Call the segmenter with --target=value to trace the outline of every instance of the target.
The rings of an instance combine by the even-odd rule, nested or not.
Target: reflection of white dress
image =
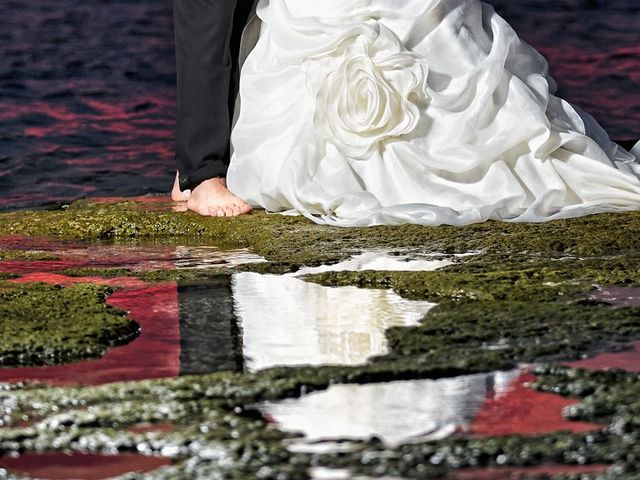
[[[240,88],[241,109],[231,137],[234,151],[227,179],[230,190],[257,206],[287,214],[303,214],[316,222],[345,226],[406,223],[459,225],[493,219],[534,222],[600,212],[640,209],[639,143],[631,154],[612,142],[592,117],[554,95],[557,87],[548,73],[546,60],[518,37],[511,27],[487,4],[474,0],[259,0],[258,15],[262,21],[260,37],[243,66]]]

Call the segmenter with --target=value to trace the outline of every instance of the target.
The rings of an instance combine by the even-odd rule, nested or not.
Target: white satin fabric
[[[525,222],[537,222],[602,212],[640,209],[640,143],[631,154],[614,143],[592,117],[552,94],[557,90],[544,57],[523,41],[490,5],[474,0],[260,0],[256,11],[262,22],[259,39],[243,65],[240,83],[241,109],[232,133],[233,154],[226,181],[230,190],[255,206],[288,215],[304,215],[315,222],[347,227],[405,223],[462,225],[492,219]]]

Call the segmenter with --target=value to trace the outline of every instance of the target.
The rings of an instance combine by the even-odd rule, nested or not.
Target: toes
[[[216,217],[229,217],[238,216],[242,214],[247,213],[252,210],[251,206],[245,203],[236,203],[227,205],[219,206],[212,206],[208,207],[208,215]]]

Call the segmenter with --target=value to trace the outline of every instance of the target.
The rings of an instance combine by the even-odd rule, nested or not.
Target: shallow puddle
[[[389,270],[399,271],[434,270],[453,263],[453,255],[413,255],[380,250],[362,253],[336,264],[302,268],[296,272],[283,275],[264,275],[246,272],[234,274],[232,282],[235,314],[241,331],[245,365],[248,370],[253,371],[279,365],[319,364],[352,365],[365,363],[370,357],[388,353],[385,331],[391,327],[416,325],[435,303],[403,299],[390,289],[363,289],[355,287],[328,287],[304,281],[300,278],[307,274],[336,271]]]
[[[332,469],[321,467],[313,468],[309,471],[310,480],[409,480],[396,477],[387,476],[374,478],[365,476],[353,475],[349,470],[343,469]]]
[[[352,271],[375,270],[398,271],[429,271],[444,267],[453,263],[453,258],[471,255],[475,253],[471,253],[460,255],[449,255],[437,254],[421,255],[397,252],[395,253],[384,250],[379,250],[375,251],[371,251],[352,256],[350,259],[330,265],[323,265],[315,267],[304,267],[294,274],[300,275],[339,271]]]
[[[623,307],[640,306],[640,288],[636,287],[599,287],[596,292],[592,293],[591,298],[609,303],[616,307]]]
[[[561,465],[546,465],[535,467],[505,468],[485,468],[463,469],[453,472],[444,477],[445,480],[537,480],[559,475],[578,475],[603,473],[611,466],[605,465],[579,465],[575,466]],[[339,469],[331,469],[319,467],[310,470],[311,480],[409,480],[398,477],[385,476],[373,478],[366,476],[353,475],[349,470]]]
[[[567,362],[564,364],[572,367],[593,370],[606,370],[615,368],[633,372],[640,372],[640,341],[636,341],[622,346],[624,350],[620,352],[610,353],[604,353],[585,359],[573,362]]]
[[[390,289],[365,289],[354,287],[328,287],[302,280],[304,275],[329,271],[392,270],[414,271],[439,269],[456,261],[453,255],[421,255],[383,251],[364,252],[337,264],[303,268],[295,272],[281,275],[237,271],[229,275],[213,276],[188,285],[174,282],[149,283],[134,277],[68,277],[58,272],[71,267],[126,268],[143,270],[174,269],[198,269],[266,261],[247,250],[224,251],[215,247],[191,246],[128,246],[42,243],[33,242],[32,249],[55,253],[59,260],[0,261],[0,271],[20,273],[19,282],[40,281],[61,284],[88,282],[110,285],[119,288],[106,302],[125,311],[142,327],[139,337],[128,345],[108,350],[101,359],[48,367],[0,369],[0,381],[40,380],[55,384],[96,384],[222,371],[254,371],[279,365],[320,364],[356,365],[389,352],[385,332],[390,327],[416,325],[435,303],[403,299]],[[293,451],[330,452],[349,448],[350,442],[376,437],[391,446],[415,441],[434,440],[454,435],[477,437],[518,434],[534,435],[563,430],[581,432],[599,429],[602,425],[564,420],[562,410],[576,401],[526,387],[535,378],[524,369],[433,380],[400,381],[360,385],[338,385],[297,398],[257,406],[267,420],[282,430],[304,434],[289,445]],[[106,478],[134,470],[147,471],[166,464],[164,460],[138,456],[117,456],[48,454],[6,458],[1,465],[14,471],[44,478]],[[570,365],[588,368],[618,367],[638,371],[640,342],[628,351],[602,355]],[[595,296],[614,305],[635,305],[640,289],[604,289]],[[495,477],[474,476],[474,470],[461,471],[449,478],[526,478],[542,471],[495,470]],[[344,471],[316,469],[312,473],[315,480],[357,479]],[[130,431],[171,431],[172,426],[139,425]],[[588,471],[565,469],[557,473],[580,473]]]
[[[246,249],[233,249],[227,250],[212,246],[131,245],[120,245],[96,243],[66,242],[54,242],[46,240],[28,239],[23,241],[21,237],[0,237],[0,248],[12,249],[17,248],[28,248],[33,252],[45,252],[51,254],[56,259],[35,261],[13,260],[0,260],[0,271],[21,274],[37,272],[53,272],[75,268],[123,268],[144,271],[183,268],[183,269],[221,267],[232,267],[247,263],[265,262],[264,258]]]
[[[149,284],[130,278],[114,278],[104,282],[116,286],[122,285],[127,286],[112,294],[107,300],[108,304],[129,312],[129,316],[139,324],[141,329],[140,335],[132,342],[126,345],[110,349],[100,358],[68,364],[38,367],[0,368],[0,382],[16,382],[29,380],[40,381],[58,385],[68,385],[72,384],[95,385],[117,381],[130,381],[177,376],[180,371],[181,338],[178,305],[177,284],[173,282]],[[66,284],[86,282],[87,278],[66,277],[58,274],[33,274],[17,279],[21,281],[45,281],[49,283]],[[104,279],[91,278],[91,282],[102,283]]]
[[[155,470],[161,467],[170,465],[170,460],[163,458],[132,454],[107,455],[76,453],[55,453],[29,453],[16,457],[0,457],[0,466],[13,472],[35,478],[50,480],[98,480],[112,478],[131,472],[147,472]]]
[[[304,433],[307,444],[321,440],[365,440],[375,437],[392,446],[411,441],[437,439],[448,436],[460,429],[465,430],[486,399],[488,392],[501,392],[506,389],[513,378],[518,376],[519,371],[463,376],[449,379],[400,381],[385,383],[358,385],[335,385],[324,391],[311,393],[298,399],[288,399],[283,401],[266,403],[260,406],[260,411],[284,431]],[[297,449],[304,447],[298,444]]]
[[[207,373],[224,370],[235,371],[256,370],[277,365],[312,364],[361,364],[373,356],[387,353],[386,328],[415,325],[434,304],[403,299],[390,290],[329,287],[303,281],[300,276],[323,268],[356,270],[374,268],[436,269],[452,262],[446,257],[413,260],[406,254],[392,254],[382,251],[364,253],[332,266],[306,268],[291,274],[279,275],[242,272],[201,280],[196,285],[171,282],[149,283],[133,277],[70,277],[57,273],[69,268],[87,267],[104,268],[130,268],[146,271],[164,268],[197,269],[218,266],[231,267],[265,260],[245,249],[225,251],[216,247],[148,245],[144,246],[87,244],[30,240],[28,245],[37,251],[52,252],[57,260],[0,262],[0,270],[19,273],[18,282],[44,282],[64,285],[87,282],[109,285],[119,288],[106,302],[125,311],[142,327],[139,337],[130,344],[109,350],[102,358],[65,365],[28,368],[0,368],[0,381],[38,380],[58,384],[94,384]],[[14,237],[5,237],[1,243],[8,249],[21,244]]]
[[[480,409],[476,411],[473,419],[466,428],[465,435],[472,437],[488,437],[508,435],[540,435],[552,432],[562,431],[583,432],[598,430],[604,427],[600,424],[568,420],[564,418],[563,412],[567,407],[577,404],[577,400],[560,396],[552,393],[541,392],[527,386],[537,378],[525,369],[515,376],[505,388],[488,390],[486,398]]]
[[[232,282],[235,313],[241,330],[243,352],[247,368],[252,371],[279,365],[318,364],[334,364],[351,365],[364,363],[370,356],[388,353],[385,331],[390,327],[415,325],[434,304],[428,302],[403,299],[391,290],[362,289],[355,287],[327,287],[307,282],[293,276],[266,275],[245,272],[234,274]]]
[[[579,432],[601,429],[602,425],[564,420],[562,413],[564,408],[578,402],[560,396],[535,391],[526,386],[536,378],[522,369],[510,371],[471,375],[437,380],[418,380],[360,385],[335,385],[324,391],[315,392],[297,399],[263,403],[257,407],[269,421],[282,430],[304,434],[304,439],[291,444],[292,451],[338,451],[349,446],[344,441],[378,438],[390,446],[417,441],[436,440],[455,434],[470,436],[490,436],[520,434],[534,435],[564,430]]]

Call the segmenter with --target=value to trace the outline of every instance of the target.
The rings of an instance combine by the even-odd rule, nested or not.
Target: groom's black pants
[[[230,159],[229,149],[233,106],[237,92],[238,54],[241,34],[253,2],[246,0],[173,0],[177,77],[177,96],[176,159],[180,176],[180,189],[192,189],[205,180],[226,175]]]

